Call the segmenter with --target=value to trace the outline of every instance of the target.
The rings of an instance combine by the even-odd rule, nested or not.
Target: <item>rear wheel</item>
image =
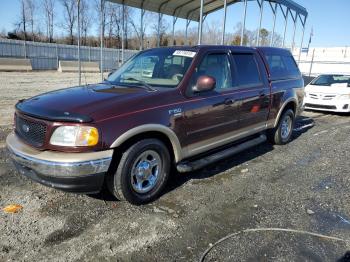
[[[137,142],[128,148],[122,155],[116,171],[112,176],[109,176],[108,187],[113,195],[120,200],[126,200],[131,203],[138,205],[147,203],[157,198],[163,189],[169,177],[170,169],[170,155],[166,146],[159,139],[145,139]]]
[[[287,111],[284,111],[281,117],[277,126],[273,129],[268,132],[268,137],[270,141],[271,142],[278,145],[282,145],[287,144],[290,140],[293,131],[295,119],[295,115],[293,110],[289,109],[285,110]]]

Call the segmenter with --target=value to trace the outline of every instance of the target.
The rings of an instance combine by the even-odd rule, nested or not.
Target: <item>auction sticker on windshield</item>
[[[193,58],[196,54],[196,52],[184,50],[177,50],[172,54],[175,56],[180,56],[189,57]]]

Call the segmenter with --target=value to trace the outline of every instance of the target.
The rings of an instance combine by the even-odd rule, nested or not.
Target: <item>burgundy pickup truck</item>
[[[16,166],[20,173],[44,185],[67,191],[85,193],[99,192],[105,183],[113,195],[121,200],[126,200],[134,204],[142,204],[153,200],[160,194],[170,175],[171,166],[175,166],[179,172],[193,171],[268,140],[276,144],[285,144],[290,140],[295,118],[303,108],[304,83],[298,67],[289,51],[276,48],[256,48],[225,46],[193,46],[150,49],[137,54],[101,83],[53,91],[20,101],[16,105],[14,132],[7,137],[7,146]]]

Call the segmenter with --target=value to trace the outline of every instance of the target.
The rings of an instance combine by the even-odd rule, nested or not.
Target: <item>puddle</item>
[[[166,213],[175,217],[179,217],[184,211],[183,207],[174,202],[171,202],[163,199],[159,199],[155,204],[151,204],[149,207],[151,208],[153,212],[160,213]]]
[[[305,157],[302,158],[297,161],[296,165],[305,166],[316,160],[320,158],[321,153],[319,149],[318,149],[314,151],[310,154]]]
[[[323,179],[319,181],[319,182],[316,186],[312,187],[312,190],[317,191],[327,190],[328,189],[337,187],[337,186],[333,178],[331,177],[327,177]]]
[[[338,213],[339,212],[334,212],[322,210],[316,211],[318,210],[312,210],[316,213],[311,216],[312,224],[313,222],[315,228],[317,228],[319,232],[326,233],[333,232],[336,230],[349,230],[350,232],[350,218],[344,214]]]

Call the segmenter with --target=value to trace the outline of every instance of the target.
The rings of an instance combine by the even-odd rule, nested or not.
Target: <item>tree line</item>
[[[144,18],[143,28],[140,28],[139,15],[134,8],[113,3],[107,1],[93,0],[80,0],[80,20],[81,44],[87,46],[99,46],[100,42],[100,32],[102,31],[105,46],[111,48],[121,48],[122,30],[122,19],[124,15],[125,31],[125,49],[139,49],[141,45],[141,39],[144,40],[143,47],[148,48],[157,46],[158,14],[146,11]],[[14,23],[13,31],[0,33],[0,37],[30,41],[68,44],[73,45],[77,44],[77,22],[78,0],[19,0],[19,5],[18,16]],[[176,30],[175,35],[175,39],[172,38],[171,27],[168,22],[163,16],[160,22],[160,46],[177,45],[182,45],[186,44],[193,45],[197,43],[198,30],[197,23],[193,22],[197,26],[193,26],[188,29],[188,37],[186,42],[184,29]],[[204,25],[203,43],[210,44],[220,44],[221,36],[221,21],[205,22]],[[232,33],[225,33],[225,44],[238,45],[241,43],[241,24],[238,22]],[[256,42],[257,30],[245,30],[243,41],[244,45],[255,45]],[[265,29],[261,29],[260,34],[260,45],[269,45],[271,32]],[[273,46],[281,46],[281,36],[275,33],[273,41]],[[93,28],[98,28],[97,32],[93,32]],[[100,10],[104,10],[103,14]]]

